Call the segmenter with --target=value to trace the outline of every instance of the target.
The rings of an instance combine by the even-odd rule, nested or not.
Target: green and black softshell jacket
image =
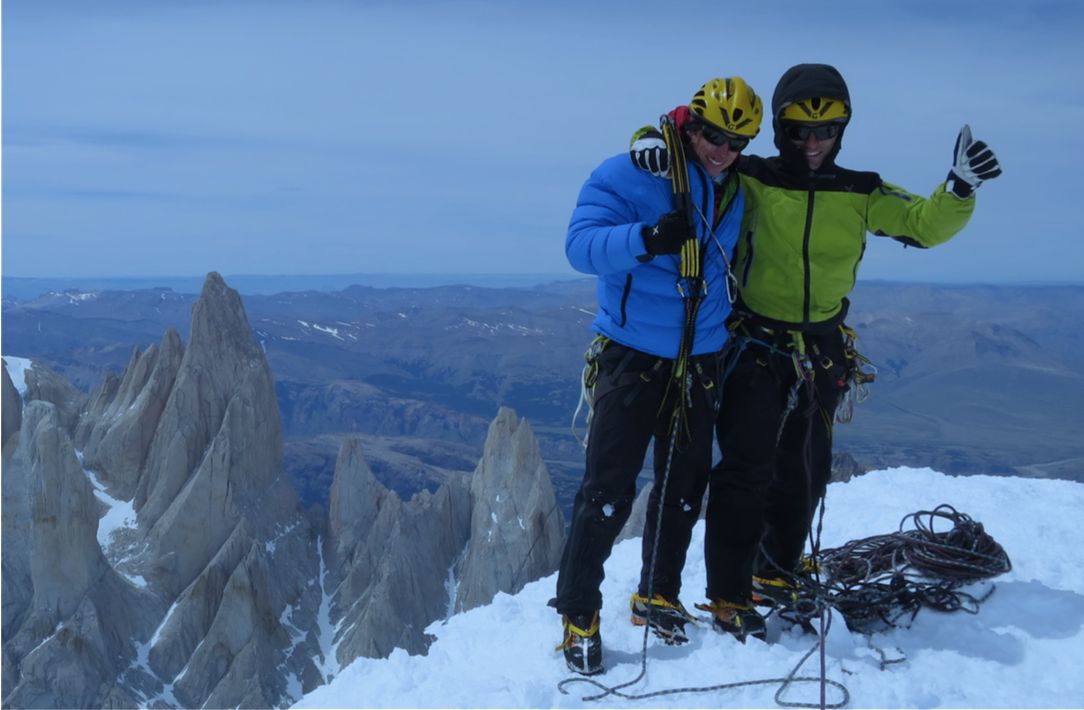
[[[877,173],[848,170],[834,164],[843,139],[843,131],[819,170],[811,171],[800,147],[787,140],[777,119],[772,122],[779,156],[765,159],[757,156],[743,156],[738,167],[747,202],[734,267],[745,310],[796,329],[806,329],[845,317],[845,298],[853,288],[865,249],[867,232],[896,239],[910,246],[931,247],[949,240],[966,225],[975,207],[975,198],[959,199],[942,184],[926,199],[882,180]],[[771,105],[776,117],[788,102],[818,96],[841,100],[851,106],[846,84],[834,68],[823,65],[800,65],[787,72],[778,83]]]

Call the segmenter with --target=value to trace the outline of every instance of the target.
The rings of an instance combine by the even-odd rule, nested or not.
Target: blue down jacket
[[[685,304],[677,288],[680,255],[661,255],[650,259],[640,234],[643,226],[656,224],[661,216],[675,209],[670,180],[653,176],[635,166],[625,152],[602,162],[583,185],[570,221],[565,247],[568,260],[577,271],[598,275],[597,296],[599,308],[593,323],[593,330],[621,344],[662,358],[676,358],[682,334]],[[698,237],[704,246],[704,276],[708,288],[698,314],[692,356],[721,350],[728,336],[724,322],[731,309],[726,286],[726,265],[719,249],[725,250],[727,260],[732,259],[744,207],[744,195],[739,187],[713,233],[699,213],[696,218]],[[714,184],[701,166],[689,160],[691,198],[706,219],[714,221]]]

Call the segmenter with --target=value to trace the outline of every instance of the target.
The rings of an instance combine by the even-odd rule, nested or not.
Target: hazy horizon
[[[594,281],[594,277],[573,272],[557,273],[425,273],[264,274],[221,274],[228,285],[245,295],[266,295],[296,291],[337,291],[355,285],[373,288],[434,288],[446,286],[469,286],[481,288],[531,288],[564,281]],[[49,292],[119,290],[135,290],[166,288],[178,293],[198,294],[207,275],[148,276],[23,277],[6,275],[2,276],[2,296],[22,300],[34,298]],[[961,287],[1032,288],[1084,287],[1084,280],[1065,280],[997,282],[985,281],[943,281],[912,279],[859,278],[857,284],[885,284],[928,285],[947,288]]]

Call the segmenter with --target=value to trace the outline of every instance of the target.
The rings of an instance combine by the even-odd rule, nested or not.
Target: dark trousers
[[[788,399],[799,376],[789,352],[793,349],[791,335],[751,332],[761,343],[749,340],[750,330],[738,330],[723,357],[725,378],[717,434],[723,459],[711,471],[706,520],[705,554],[708,577],[707,597],[740,602],[749,601],[754,570],[769,577],[793,571],[799,562],[817,504],[824,495],[831,471],[833,417],[840,397],[846,385],[842,337],[838,330],[824,334],[803,336],[812,362],[813,382],[800,384],[793,407],[788,407]]]
[[[655,438],[654,457],[655,484],[649,499],[643,538],[643,560],[639,593],[647,595],[653,543],[658,529],[658,548],[651,591],[676,601],[681,587],[681,576],[693,526],[698,518],[711,464],[711,440],[715,415],[717,362],[714,356],[692,358],[691,406],[687,415],[688,435],[680,434],[673,452],[664,498],[661,494],[669,451],[671,417],[679,390],[677,384],[670,385],[672,363],[612,342],[601,354],[587,446],[585,475],[574,501],[569,534],[560,563],[555,606],[561,613],[590,613],[603,607],[600,587],[604,577],[604,564],[611,552],[614,541],[628,519],[636,493],[635,483],[651,439]],[[661,504],[661,525],[655,528]]]

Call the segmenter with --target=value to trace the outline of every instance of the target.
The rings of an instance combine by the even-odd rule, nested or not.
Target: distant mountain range
[[[356,285],[333,291],[312,290],[243,296],[246,312],[273,373],[286,444],[285,465],[306,502],[326,501],[340,440],[344,434],[360,434],[376,477],[402,495],[439,486],[452,472],[469,470],[478,459],[487,427],[500,405],[509,406],[531,421],[562,505],[567,508],[580,478],[583,452],[569,429],[595,305],[593,278],[514,287],[443,286],[380,288]],[[1084,381],[1080,353],[1084,351],[1084,286],[952,286],[867,282],[855,289],[849,322],[859,334],[858,347],[879,369],[870,400],[858,407],[852,424],[837,426],[837,450],[851,453],[859,467],[928,466],[950,473],[989,473],[1084,479]],[[107,372],[120,372],[133,351],[158,341],[167,326],[187,333],[194,296],[162,287],[131,290],[49,292],[18,300],[5,293],[2,320],[5,354],[36,358],[85,390],[98,387]]]

